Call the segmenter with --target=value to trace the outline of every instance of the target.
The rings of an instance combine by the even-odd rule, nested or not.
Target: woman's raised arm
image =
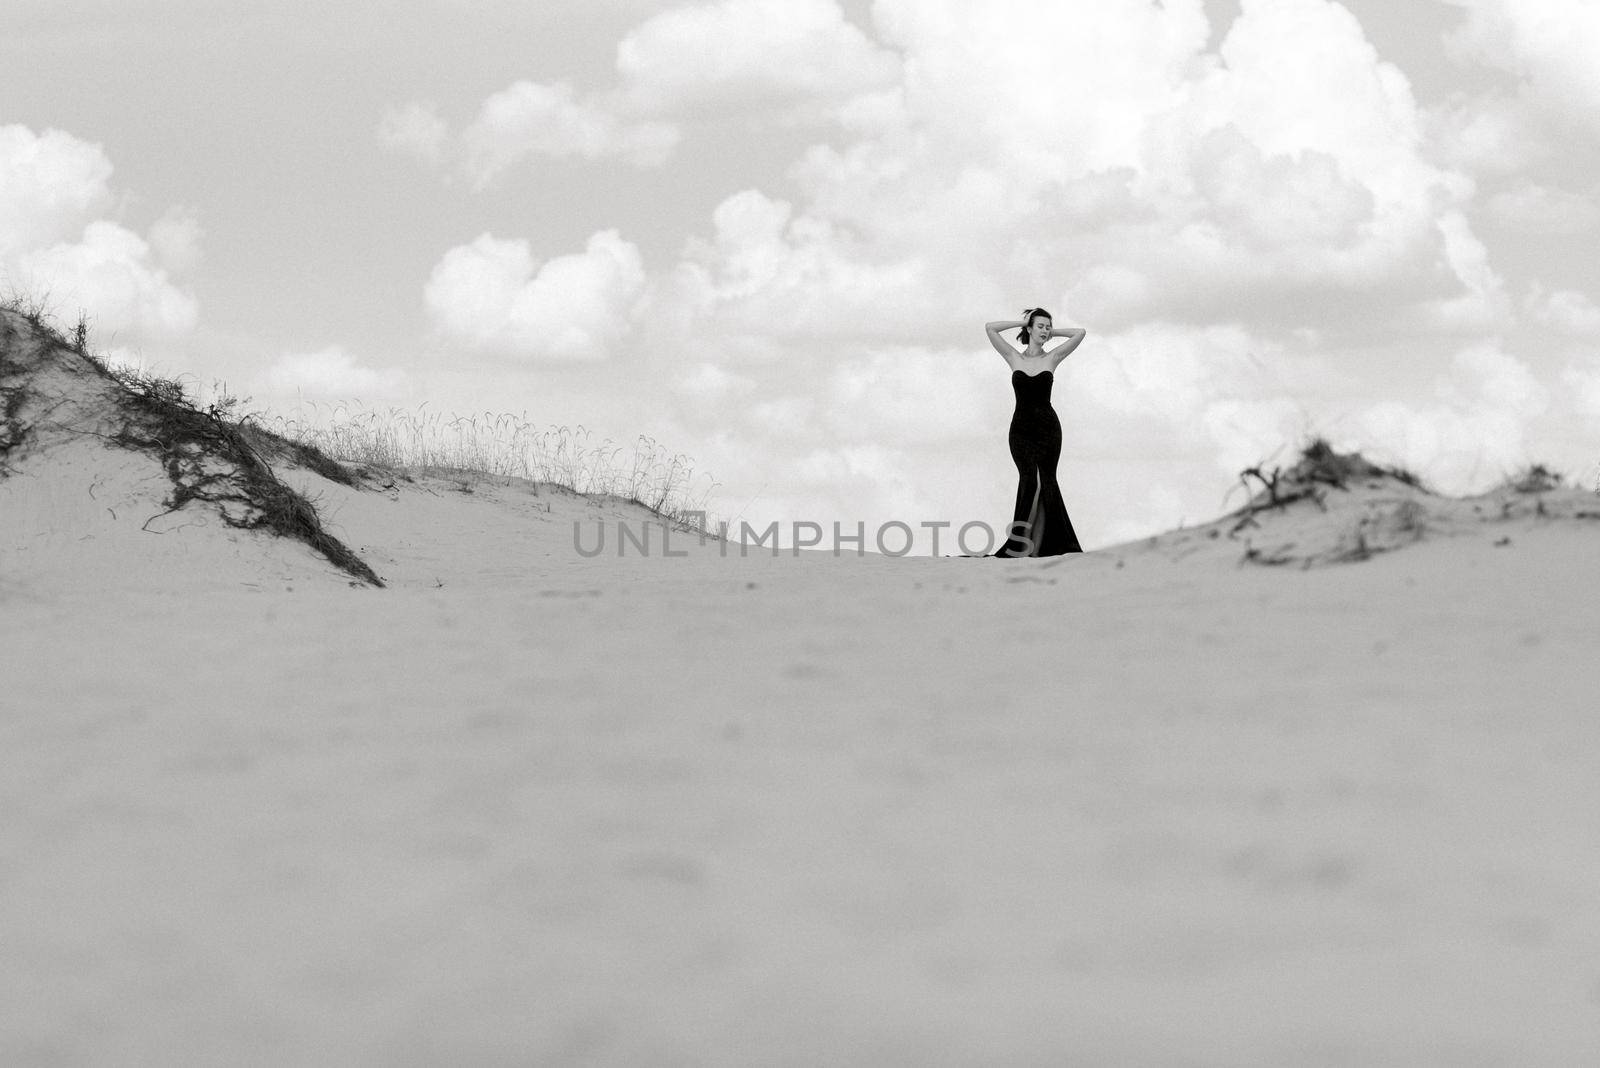
[[[1086,336],[1086,331],[1080,327],[1051,330],[1051,338],[1060,337],[1068,339],[1065,343],[1045,353],[1046,356],[1064,358],[1072,353],[1075,348],[1081,343]]]
[[[986,324],[986,333],[993,347],[1009,362],[1011,357],[1022,355],[1020,351],[1003,339],[1000,335],[1001,330],[1020,329],[1026,324],[1022,321],[993,321]]]

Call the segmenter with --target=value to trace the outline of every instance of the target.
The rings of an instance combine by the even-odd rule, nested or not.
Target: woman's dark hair
[[[1053,322],[1053,316],[1046,310],[1042,308],[1032,308],[1025,313],[1025,322],[1019,333],[1019,340],[1025,345],[1030,343],[1030,331],[1035,317],[1042,316],[1048,318]]]

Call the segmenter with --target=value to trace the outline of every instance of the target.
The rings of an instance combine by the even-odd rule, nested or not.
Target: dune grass
[[[270,414],[261,417],[261,424],[283,438],[317,449],[345,463],[414,475],[445,477],[459,481],[465,489],[478,482],[515,478],[585,496],[612,496],[642,506],[682,529],[715,537],[716,523],[705,510],[704,500],[717,483],[711,482],[697,500],[689,496],[696,479],[693,466],[682,453],[670,454],[652,438],[641,433],[628,457],[610,438],[591,446],[591,431],[581,425],[536,426],[524,414],[486,412],[468,416],[429,411],[427,401],[415,413],[394,407],[382,410],[365,408],[360,401],[324,405],[302,400],[313,416]]]
[[[259,529],[304,542],[356,581],[381,588],[386,584],[357,554],[323,527],[314,504],[282,481],[252,445],[238,422],[225,417],[226,409],[215,404],[203,410],[191,401],[180,383],[112,364],[89,351],[86,323],[81,317],[69,341],[38,305],[10,305],[9,310],[19,313],[41,343],[48,359],[52,349],[82,358],[90,374],[98,374],[120,386],[114,401],[122,420],[116,433],[57,424],[57,429],[99,437],[117,447],[148,452],[160,459],[173,486],[164,514],[182,509],[191,499],[214,503],[223,522],[234,528]],[[5,452],[9,452],[31,429],[19,416],[32,389],[25,376],[18,384],[5,388]],[[220,460],[226,465],[218,471],[207,461]],[[0,387],[8,369],[0,367]]]
[[[611,496],[645,508],[679,530],[715,539],[722,524],[705,510],[704,500],[718,483],[711,482],[697,500],[689,496],[695,477],[694,467],[683,454],[670,454],[649,436],[640,434],[630,456],[619,458],[622,449],[609,439],[591,447],[589,430],[580,425],[538,428],[525,416],[488,412],[467,416],[428,411],[426,401],[415,414],[392,407],[382,411],[364,408],[359,400],[323,405],[304,400],[294,417],[264,411],[240,411],[251,398],[239,399],[217,382],[207,403],[193,397],[180,378],[169,378],[114,361],[92,350],[87,319],[82,313],[71,331],[60,328],[45,295],[14,292],[0,296],[0,306],[19,314],[55,342],[89,359],[100,371],[125,386],[141,406],[164,413],[165,418],[213,428],[248,448],[259,464],[280,456],[340,483],[357,487],[363,469],[407,478],[444,476],[469,492],[475,484],[515,477],[534,482],[536,490],[553,489],[583,496]]]

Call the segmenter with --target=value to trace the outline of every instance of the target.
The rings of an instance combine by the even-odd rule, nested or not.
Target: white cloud
[[[1425,111],[1422,122],[1429,156],[1443,165],[1474,175],[1502,177],[1518,174],[1548,158],[1551,147],[1524,101],[1495,87],[1475,93],[1455,91]]]
[[[645,276],[639,250],[612,229],[593,234],[584,251],[537,262],[527,240],[500,239],[486,233],[469,244],[450,249],[435,266],[425,288],[425,303],[435,326],[445,337],[479,350],[536,359],[595,360],[608,358],[631,331],[631,313],[644,288]]]
[[[1455,332],[1480,332],[1494,329],[1509,316],[1510,306],[1503,282],[1490,263],[1488,250],[1472,231],[1464,215],[1459,211],[1444,212],[1436,224],[1444,239],[1444,257],[1455,277],[1462,282],[1465,293],[1426,301],[1423,306],[1424,315],[1439,329]]]
[[[432,103],[418,102],[386,110],[376,133],[383,146],[415,157],[432,166],[450,169],[476,191],[490,187],[509,169],[529,157],[599,161],[613,158],[640,167],[659,166],[669,157],[681,135],[673,124],[648,120],[634,121],[619,113],[614,101],[592,96],[580,99],[570,83],[543,84],[521,80],[485,98],[475,119],[455,136]]]
[[[106,338],[130,332],[137,337],[167,337],[192,331],[199,317],[195,297],[173,285],[164,269],[154,264],[150,245],[138,235],[116,223],[100,219],[87,224],[79,241],[58,244],[19,255],[15,261],[17,275],[48,291],[51,299],[68,319],[81,307],[89,317],[97,337]]]
[[[1415,404],[1390,399],[1370,404],[1355,415],[1356,430],[1362,441],[1388,444],[1392,462],[1399,463],[1425,477],[1444,492],[1458,494],[1481,489],[1526,462],[1527,435],[1533,420],[1550,410],[1551,394],[1525,363],[1490,341],[1465,347],[1453,355],[1448,371],[1438,377],[1434,386],[1439,402]]]
[[[757,391],[757,382],[749,377],[731,372],[717,363],[699,362],[692,365],[673,382],[670,389],[679,407],[690,421],[699,426],[715,426],[721,423],[728,406],[742,402]]]
[[[1536,281],[1531,284],[1523,303],[1523,309],[1535,321],[1551,327],[1565,335],[1578,338],[1600,338],[1600,307],[1584,293],[1567,289],[1548,291]]]
[[[113,167],[99,146],[52,128],[37,136],[25,125],[0,126],[0,263],[19,252],[76,238],[87,220],[106,211],[112,203],[108,184]]]
[[[197,269],[202,258],[200,243],[203,232],[197,212],[193,209],[173,206],[151,225],[148,232],[148,241],[157,261],[168,271],[179,276],[190,275]]]
[[[1143,324],[1116,334],[1095,334],[1094,358],[1071,357],[1073,381],[1082,394],[1106,411],[1126,415],[1158,416],[1179,423],[1201,410],[1210,399],[1248,395],[1262,391],[1262,375],[1250,355],[1264,344],[1237,325],[1220,325],[1197,330],[1160,322]]]
[[[639,166],[655,166],[665,161],[680,137],[678,129],[669,123],[629,121],[604,102],[577,99],[573,87],[563,81],[549,85],[520,81],[486,98],[475,121],[462,132],[463,167],[476,188],[484,188],[513,164],[530,155],[591,160],[614,158]]]
[[[618,44],[616,64],[620,79],[620,97],[634,113],[679,117],[709,112],[791,113],[788,118],[830,119],[832,106],[861,94],[886,89],[899,79],[899,57],[875,44],[845,17],[836,0],[720,0],[676,8],[656,15],[633,30]]]
[[[200,227],[194,211],[173,207],[150,227],[148,240],[106,215],[116,203],[109,184],[113,166],[100,147],[53,128],[37,135],[23,125],[0,126],[0,274],[9,289],[40,298],[57,314],[74,321],[80,310],[88,317],[98,343],[125,346],[139,339],[167,338],[193,330],[199,316],[196,298],[176,281],[198,264]]]
[[[877,46],[845,17],[836,0],[721,0],[657,12],[628,33],[617,45],[615,85],[584,95],[568,82],[518,81],[486,98],[473,122],[455,139],[430,104],[416,103],[387,111],[378,125],[379,142],[437,165],[451,160],[474,189],[486,188],[513,166],[530,157],[599,161],[615,159],[640,167],[658,167],[674,154],[687,121],[739,113],[761,123],[837,122],[841,104],[851,103],[850,124],[870,125],[889,101],[870,94],[893,90],[900,72],[898,56]]]
[[[925,302],[928,280],[919,260],[874,260],[857,254],[849,234],[816,216],[792,217],[792,205],[752,189],[735,193],[713,211],[714,239],[690,238],[682,260],[658,299],[693,311],[697,329],[744,332],[791,338],[878,335],[897,329],[889,324]]]
[[[735,197],[718,208],[712,240],[691,239],[678,278],[721,327],[736,322],[872,339],[894,329],[870,305],[913,308],[933,330],[952,328],[967,309],[1056,301],[1058,316],[1115,329],[1154,318],[1196,321],[1235,319],[1277,329],[1326,326],[1358,304],[1369,320],[1407,320],[1418,302],[1464,298],[1453,314],[1493,304],[1497,282],[1449,211],[1471,194],[1472,182],[1425,159],[1421,119],[1403,75],[1378,57],[1347,10],[1327,0],[1246,0],[1217,58],[1203,53],[1208,30],[1200,3],[1111,5],[1075,0],[1047,4],[1012,0],[996,11],[950,0],[882,0],[872,9],[878,35],[905,53],[900,87],[863,94],[853,142],[813,145],[789,172],[800,197],[784,202],[783,226],[740,240],[729,227]],[[1026,40],[1073,40],[1071,62],[1017,55]]]
[[[1566,406],[1581,416],[1596,423],[1600,423],[1600,351],[1592,351],[1573,355],[1560,372],[1560,380],[1564,387],[1562,397]]]
[[[1440,377],[1436,386],[1439,395],[1448,402],[1464,409],[1503,412],[1517,416],[1531,417],[1541,414],[1549,408],[1550,394],[1523,361],[1505,352],[1494,342],[1481,342],[1458,350],[1453,356],[1448,374]]]
[[[985,437],[993,432],[993,409],[982,387],[994,384],[1001,365],[997,356],[975,358],[969,350],[945,347],[934,349],[913,345],[873,346],[836,362],[819,388],[827,407],[819,429],[827,441],[872,442],[887,439],[924,447],[957,438]]]
[[[1463,22],[1446,37],[1446,49],[1459,60],[1483,62],[1517,78],[1519,94],[1549,117],[1594,137],[1600,137],[1600,67],[1594,59],[1600,55],[1600,7],[1591,0],[1448,0],[1466,12]]]
[[[359,365],[355,358],[336,345],[315,352],[284,354],[275,361],[260,380],[265,387],[285,395],[300,392],[329,399],[355,397],[363,401],[399,399],[407,394],[410,376],[401,368],[372,368]]]
[[[1272,254],[1284,246],[1347,247],[1360,238],[1360,227],[1374,219],[1375,198],[1369,189],[1343,173],[1338,161],[1327,152],[1309,148],[1291,156],[1283,153],[1267,157],[1231,123],[1208,131],[1194,145],[1193,176],[1198,190],[1211,207],[1208,217],[1222,228],[1233,232],[1241,246]]]

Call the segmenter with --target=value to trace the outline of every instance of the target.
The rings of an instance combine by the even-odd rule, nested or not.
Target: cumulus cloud
[[[691,237],[659,300],[692,312],[699,324],[774,337],[811,338],[882,335],[892,321],[921,313],[930,280],[920,258],[875,259],[856,248],[849,233],[817,216],[794,217],[792,205],[750,188],[728,197],[713,211],[713,238]],[[924,321],[923,331],[938,324]]]
[[[1454,90],[1426,110],[1422,118],[1429,158],[1477,178],[1500,180],[1514,178],[1533,167],[1543,165],[1555,155],[1556,147],[1536,109],[1524,98],[1497,86],[1477,91]]]
[[[620,80],[619,101],[636,113],[678,117],[709,113],[757,112],[769,118],[832,120],[832,106],[867,92],[881,90],[899,81],[899,57],[874,43],[845,17],[837,0],[721,0],[676,8],[655,15],[625,36],[617,47],[616,65]]]
[[[1565,405],[1579,415],[1594,422],[1600,422],[1600,352],[1591,351],[1573,355],[1563,367],[1560,373],[1560,380],[1564,388],[1562,395]]]
[[[1523,310],[1536,322],[1547,326],[1568,337],[1595,339],[1600,338],[1600,307],[1584,293],[1568,289],[1549,291],[1536,280],[1530,286],[1523,303]]]
[[[732,372],[716,363],[702,361],[693,364],[678,375],[669,388],[680,410],[695,424],[710,425],[718,423],[729,405],[742,402],[757,390],[757,382],[750,377]]]
[[[1542,413],[1550,406],[1549,392],[1538,380],[1524,361],[1504,351],[1496,343],[1482,342],[1458,350],[1453,356],[1447,373],[1439,377],[1436,388],[1442,398],[1460,408],[1499,411],[1519,416],[1534,416]]]
[[[1533,420],[1550,410],[1552,396],[1524,361],[1504,351],[1496,342],[1481,342],[1459,349],[1435,382],[1436,402],[1420,404],[1388,399],[1369,404],[1354,415],[1355,428],[1365,442],[1389,442],[1395,461],[1423,475],[1449,494],[1477,490],[1526,462],[1527,434]]]
[[[298,392],[331,399],[355,397],[363,401],[400,399],[408,393],[410,383],[408,373],[402,368],[373,368],[362,365],[341,347],[332,346],[318,351],[303,353],[286,353],[277,358],[259,379],[259,384],[267,389],[286,395]]]
[[[197,269],[202,258],[201,243],[203,232],[196,210],[184,207],[174,207],[169,209],[151,225],[147,233],[148,242],[157,262],[165,269],[175,275],[190,275]]]
[[[834,122],[843,103],[894,86],[899,74],[899,57],[877,45],[845,18],[837,0],[722,0],[659,11],[629,32],[617,45],[615,84],[582,94],[569,82],[518,81],[484,99],[476,118],[454,137],[431,104],[415,103],[386,111],[377,129],[380,143],[433,164],[450,164],[475,189],[484,189],[526,158],[616,160],[640,167],[658,167],[675,153],[688,123],[712,117],[742,114],[765,123]],[[852,123],[871,122],[872,103],[863,99],[852,114]]]
[[[969,351],[947,347],[929,348],[913,345],[876,345],[854,352],[836,363],[820,385],[826,413],[821,428],[827,441],[868,442],[886,437],[910,445],[932,445],[954,438],[982,437],[993,431],[992,410],[981,386],[994,383],[998,359],[974,360]]]
[[[98,338],[126,343],[143,338],[171,337],[194,329],[199,314],[196,298],[176,281],[199,263],[200,226],[194,211],[172,208],[149,228],[148,238],[105,216],[116,202],[109,184],[113,166],[99,146],[54,129],[37,134],[23,125],[0,126],[0,274],[10,289],[42,298],[58,313],[74,319],[80,308],[91,321]]]
[[[1510,305],[1503,281],[1491,265],[1487,248],[1471,229],[1464,215],[1459,211],[1448,211],[1439,219],[1437,225],[1443,237],[1444,260],[1462,284],[1464,292],[1427,301],[1422,306],[1424,317],[1434,326],[1447,331],[1478,332],[1494,329],[1510,315]]]
[[[690,303],[722,326],[756,322],[874,338],[894,329],[880,312],[883,305],[911,308],[934,329],[954,327],[956,310],[1056,301],[1056,314],[1119,330],[1153,318],[1202,324],[1222,317],[1276,329],[1321,328],[1345,319],[1355,307],[1371,322],[1406,323],[1422,313],[1470,326],[1499,307],[1500,289],[1459,212],[1474,184],[1426,158],[1421,117],[1403,74],[1379,58],[1350,12],[1330,0],[1247,0],[1216,55],[1203,52],[1209,31],[1200,4],[1007,3],[999,13],[950,0],[881,0],[872,9],[878,37],[904,54],[899,85],[861,92],[851,103],[863,117],[843,144],[813,145],[788,172],[798,197],[785,200],[747,189],[717,207],[711,237],[689,240],[677,278]],[[1016,52],[1023,23],[1033,39],[1077,41],[1070,61],[993,62]]]
[[[665,161],[681,135],[673,124],[649,121],[630,121],[603,102],[578,99],[572,86],[562,81],[549,85],[520,81],[486,98],[475,121],[461,133],[462,165],[476,188],[484,188],[510,167],[528,155],[593,160],[616,158],[640,166],[655,166]]]
[[[61,243],[19,255],[16,261],[19,276],[37,280],[63,308],[84,307],[101,334],[128,330],[139,336],[168,336],[193,330],[199,316],[196,298],[170,284],[165,270],[154,265],[151,246],[138,235],[113,222],[97,220],[87,224],[79,241]]]
[[[644,290],[645,275],[639,250],[613,229],[593,234],[584,251],[538,262],[527,240],[497,238],[487,232],[468,244],[449,249],[434,268],[424,289],[425,305],[436,329],[447,338],[477,350],[532,359],[599,360],[612,356],[631,331],[630,312]]]
[[[25,125],[0,126],[0,258],[26,250],[54,244],[77,237],[86,221],[108,209],[112,201],[108,183],[113,167],[99,146],[52,128],[37,136]]]
[[[494,185],[507,170],[529,157],[598,161],[614,159],[640,167],[653,167],[665,162],[681,136],[673,123],[630,120],[604,99],[594,96],[580,98],[570,83],[540,84],[523,79],[485,99],[475,119],[455,135],[432,103],[416,102],[388,109],[380,119],[376,134],[382,146],[416,158],[479,191]]]
[[[1600,8],[1590,0],[1446,0],[1464,11],[1463,21],[1446,37],[1446,49],[1460,61],[1483,63],[1513,76],[1517,83],[1517,93],[1546,116],[1591,137],[1600,138],[1600,68],[1594,61],[1600,53]]]
[[[1245,355],[1249,341],[1242,329],[1232,326],[1215,327],[1204,331],[1190,331],[1168,324],[1149,324],[1114,335],[1098,338],[1101,358],[1082,362],[1074,381],[1087,397],[1106,410],[1124,414],[1162,415],[1175,419],[1198,409],[1206,398],[1211,383],[1231,369],[1235,373],[1248,373]]]

